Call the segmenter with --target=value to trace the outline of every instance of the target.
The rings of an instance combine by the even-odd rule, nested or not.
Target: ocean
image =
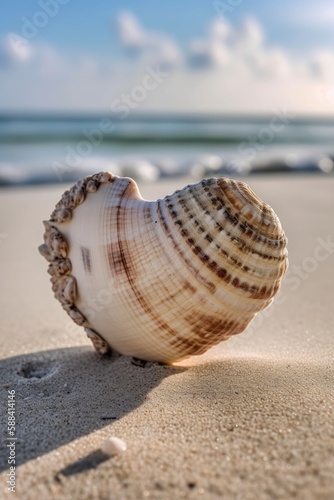
[[[107,169],[117,175],[127,175],[144,182],[152,182],[160,178],[190,175],[195,180],[207,176],[223,175],[230,176],[283,173],[289,174],[308,173],[323,175],[332,175],[334,171],[334,119],[316,118],[297,118],[281,112],[266,116],[225,116],[131,115],[123,120],[110,116],[97,115],[41,114],[22,115],[0,114],[0,186],[65,182],[72,182],[88,174]]]

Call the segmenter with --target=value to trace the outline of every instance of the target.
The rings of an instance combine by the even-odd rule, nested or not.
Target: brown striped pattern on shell
[[[48,268],[56,297],[75,322],[84,326],[95,346],[101,353],[107,352],[109,346],[119,352],[143,359],[170,362],[190,355],[203,353],[212,346],[244,330],[258,312],[268,306],[279,289],[281,279],[287,268],[287,241],[277,216],[271,208],[260,200],[246,184],[223,178],[202,180],[160,200],[149,202],[142,199],[135,182],[128,178],[119,178],[108,173],[100,173],[80,181],[70,190],[65,193],[46,224],[45,243],[39,248],[42,254],[50,263]]]

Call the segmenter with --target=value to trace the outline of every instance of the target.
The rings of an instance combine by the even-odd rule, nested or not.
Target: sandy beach
[[[53,297],[46,264],[37,251],[43,232],[42,220],[47,218],[66,187],[61,185],[0,190],[1,346],[0,376],[2,445],[0,455],[0,479],[1,497],[83,499],[248,499],[289,499],[318,500],[334,498],[334,321],[333,310],[334,288],[334,178],[311,176],[291,176],[249,177],[244,179],[262,199],[271,205],[279,216],[288,237],[290,269],[274,305],[257,317],[245,332],[201,355],[168,367],[149,363],[146,367],[135,366],[128,357],[100,358],[93,349],[82,328],[73,324]],[[139,186],[146,199],[162,197],[185,185],[188,178]],[[127,443],[127,452],[108,459],[99,450],[104,438],[116,435]],[[7,429],[8,405],[15,390],[16,441],[12,440]],[[8,490],[10,445],[15,453],[15,494]]]

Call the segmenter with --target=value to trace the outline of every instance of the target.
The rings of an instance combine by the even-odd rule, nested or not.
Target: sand
[[[4,190],[0,191],[1,343],[0,379],[2,444],[0,456],[0,484],[2,499],[15,494],[7,490],[8,459],[7,404],[9,392],[15,390],[16,406],[16,498],[111,499],[178,499],[334,499],[334,313],[334,180],[320,176],[288,177],[246,178],[258,195],[271,204],[279,215],[289,239],[290,272],[274,305],[255,320],[246,332],[204,354],[173,366],[149,364],[145,367],[134,366],[128,357],[101,359],[94,352],[82,329],[72,324],[52,295],[44,261],[35,249],[42,241],[42,223],[65,188],[61,185]],[[163,196],[186,183],[182,180],[141,186],[142,194],[149,199]],[[112,435],[126,441],[127,452],[108,459],[99,451],[102,441]]]

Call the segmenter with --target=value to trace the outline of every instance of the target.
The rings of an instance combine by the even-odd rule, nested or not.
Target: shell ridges
[[[45,225],[44,243],[38,250],[48,261],[53,291],[63,307],[75,322],[85,326],[87,335],[100,353],[105,354],[111,349],[146,360],[169,362],[205,352],[210,347],[244,330],[258,312],[269,306],[280,287],[281,279],[287,268],[287,241],[278,218],[270,206],[261,201],[245,183],[223,178],[204,179],[160,200],[149,202],[141,198],[137,185],[132,179],[116,177],[106,171],[78,181],[70,190],[66,191]]]

